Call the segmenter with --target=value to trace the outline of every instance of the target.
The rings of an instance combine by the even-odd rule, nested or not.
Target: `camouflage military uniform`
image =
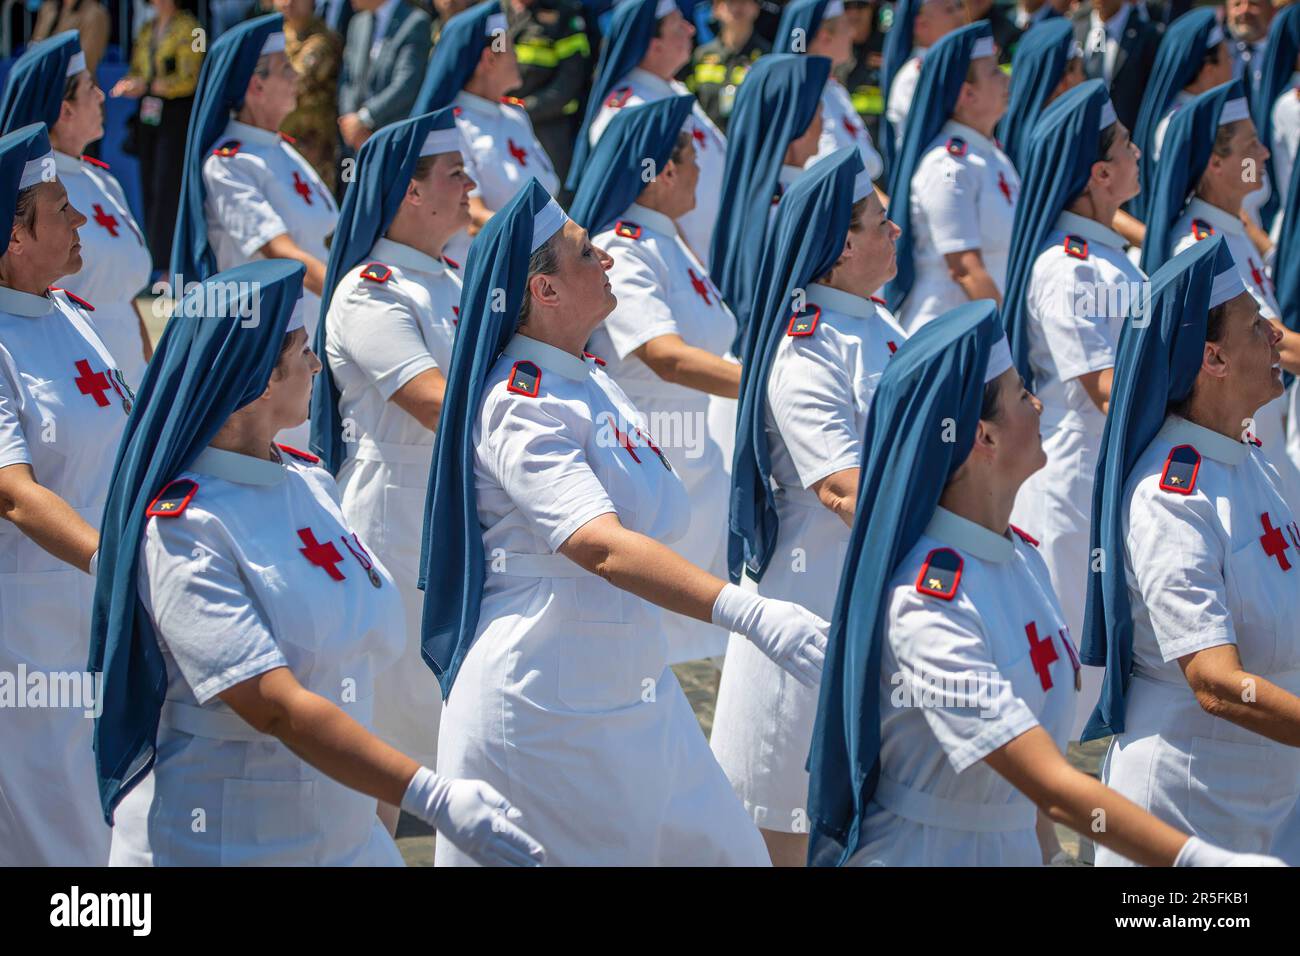
[[[507,14],[510,33],[516,49],[523,84],[511,93],[523,102],[539,141],[548,154],[561,181],[567,176],[580,117],[580,108],[589,70],[590,48],[581,4],[575,0],[533,0],[519,9],[510,3]]]
[[[755,31],[739,50],[732,50],[725,45],[721,35],[696,48],[685,76],[685,82],[707,114],[724,133],[731,112],[736,91],[749,69],[759,56],[771,52],[771,44]]]
[[[343,45],[342,39],[318,18],[314,17],[299,33],[288,22],[284,26],[287,55],[300,76],[297,106],[282,124],[281,130],[293,137],[297,149],[309,162],[327,186],[333,190],[336,185],[336,163],[338,139],[337,121],[338,115],[337,92]]]

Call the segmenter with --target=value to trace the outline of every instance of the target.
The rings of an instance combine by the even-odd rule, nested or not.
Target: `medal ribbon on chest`
[[[355,532],[351,532],[351,542],[346,534],[341,539],[349,551],[366,572],[373,587],[378,588],[382,587],[382,579],[375,568],[373,561],[359,539]],[[355,541],[356,548],[352,547]]]

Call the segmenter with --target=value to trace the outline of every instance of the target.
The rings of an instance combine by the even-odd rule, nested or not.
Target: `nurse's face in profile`
[[[61,277],[77,273],[82,267],[81,247],[77,230],[88,221],[86,217],[71,204],[63,184],[56,179],[50,182],[41,182],[32,188],[31,216],[24,215],[25,210],[20,209],[16,218],[9,249],[5,256],[21,256],[37,271],[50,274],[50,284]]]
[[[580,350],[590,333],[611,313],[617,302],[606,274],[614,261],[609,255],[591,242],[586,230],[569,220],[550,241],[553,268],[530,275],[526,294],[532,296],[527,322],[521,328],[533,337],[571,351]]]
[[[309,345],[306,328],[299,328],[286,336],[278,361],[262,399],[265,403],[265,414],[271,419],[275,431],[296,427],[307,419],[314,376],[321,370],[321,364]]]
[[[1046,456],[1042,448],[1040,430],[1041,402],[1026,388],[1018,371],[1012,366],[991,383],[996,388],[996,401],[982,412],[976,444],[991,455],[991,464],[995,473],[1016,487],[1046,464]]]
[[[1124,203],[1140,192],[1139,160],[1142,153],[1130,137],[1130,131],[1118,120],[1113,124],[1114,129],[1106,155],[1093,165],[1089,187],[1103,191],[1107,200],[1112,203]]]
[[[1198,390],[1201,380],[1208,376],[1218,380],[1225,394],[1240,396],[1242,407],[1249,414],[1281,395],[1284,389],[1279,345],[1282,335],[1271,322],[1261,315],[1257,303],[1248,292],[1244,291],[1227,302],[1217,328],[1211,327],[1210,334],[1218,337],[1206,342],[1204,366],[1198,376]]]

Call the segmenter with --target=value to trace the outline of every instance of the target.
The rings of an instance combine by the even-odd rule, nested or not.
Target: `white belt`
[[[486,563],[487,573],[518,577],[543,578],[581,578],[591,574],[585,569],[561,554],[526,554],[509,552],[490,556]]]
[[[982,804],[950,800],[912,789],[881,776],[872,799],[882,807],[905,819],[925,825],[974,832],[1007,832],[1035,829],[1037,812],[1033,804],[1023,797],[1020,803],[1001,805]]]
[[[354,443],[348,443],[348,455],[356,460],[392,464],[431,465],[433,448],[432,444],[403,444],[378,442],[365,436]]]

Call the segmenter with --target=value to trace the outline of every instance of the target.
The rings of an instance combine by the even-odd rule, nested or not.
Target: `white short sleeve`
[[[227,532],[218,519],[191,506],[182,516],[149,519],[143,540],[139,573],[139,595],[152,620],[160,643],[167,647],[200,706],[233,686],[272,669],[288,665],[273,636],[269,624],[250,596],[251,589],[244,579]]]
[[[788,338],[782,344],[772,367],[767,386],[767,399],[774,422],[804,489],[837,472],[860,466],[862,439],[855,426],[856,414],[854,387],[843,357],[834,346],[830,335],[819,329],[808,338]]]
[[[962,772],[1002,746],[1040,724],[1028,704],[1015,694],[1011,682],[1002,675],[992,656],[980,617],[973,604],[959,593],[950,604],[921,594],[910,584],[896,586],[891,602],[888,637],[898,664],[898,674],[890,679],[903,698],[916,703],[955,772]]]
[[[253,157],[236,155],[232,157],[210,156],[203,166],[204,182],[212,212],[245,257],[251,257],[272,239],[289,233],[289,228],[267,200],[261,180],[266,171],[260,160]]]
[[[924,212],[935,248],[941,255],[980,249],[982,244],[978,210],[980,171],[969,161],[952,157],[946,153],[935,162],[926,164],[925,174],[913,183],[912,191]]]
[[[354,363],[387,401],[404,385],[423,372],[438,367],[422,335],[415,304],[397,288],[395,278],[381,284],[363,279],[353,283],[349,277],[349,289],[339,294],[331,304],[328,332],[339,356]]]
[[[1109,332],[1110,318],[1105,315],[1106,303],[1100,299],[1105,293],[1095,265],[1088,261],[1073,258],[1056,249],[1051,249],[1038,259],[1033,269],[1030,298],[1033,318],[1037,319],[1060,380],[1064,382],[1115,366],[1114,346]]]
[[[496,404],[486,420],[488,459],[494,476],[514,505],[554,552],[577,530],[598,515],[618,512],[589,464],[582,438],[593,425],[559,400],[535,399],[507,395],[488,398]]]
[[[0,368],[0,468],[16,464],[32,464],[32,459],[22,425],[18,400],[7,374]]]
[[[1224,569],[1228,555],[1216,528],[1218,520],[1213,503],[1199,490],[1187,496],[1159,490],[1156,476],[1141,480],[1128,503],[1128,527],[1125,540],[1127,568],[1137,583],[1140,599],[1147,612],[1162,659],[1167,662],[1210,647],[1237,643],[1228,605]]]
[[[666,267],[659,258],[644,246],[630,242],[610,246],[609,251],[614,263],[607,275],[618,300],[615,310],[605,319],[604,327],[610,338],[618,358],[622,360],[648,341],[664,335],[679,334],[679,328],[669,306],[663,283]]]

